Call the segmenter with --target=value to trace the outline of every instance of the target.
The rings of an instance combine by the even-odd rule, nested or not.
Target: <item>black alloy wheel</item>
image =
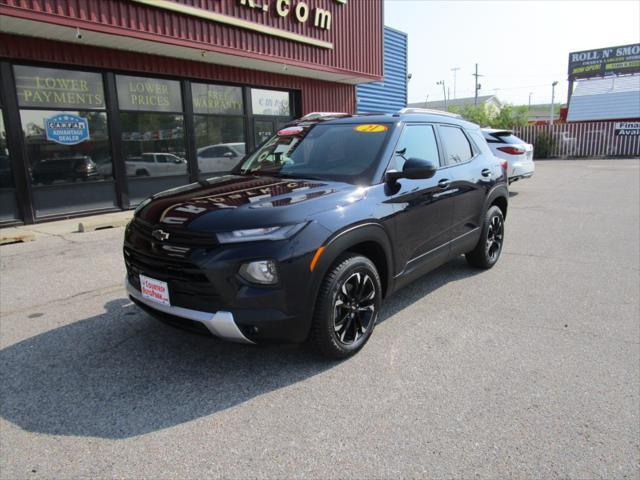
[[[480,238],[472,251],[466,253],[466,258],[469,264],[475,267],[487,269],[492,267],[497,263],[503,247],[505,231],[503,214],[499,207],[494,205],[487,210],[483,223]]]
[[[372,279],[366,270],[353,272],[342,284],[337,293],[334,305],[334,330],[337,340],[344,345],[350,345],[356,342],[367,332],[376,316],[376,289]]]
[[[486,248],[488,257],[494,264],[500,254],[502,247],[504,235],[504,224],[502,216],[496,215],[491,218],[487,233]]]
[[[336,359],[346,358],[354,354],[363,347],[370,337],[375,326],[381,305],[382,290],[380,278],[377,269],[371,260],[363,256],[347,252],[341,255],[329,269],[324,278],[319,291],[309,336],[309,341],[314,348],[324,356]]]

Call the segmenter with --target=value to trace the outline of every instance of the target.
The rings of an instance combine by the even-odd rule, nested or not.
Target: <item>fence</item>
[[[584,123],[574,123],[547,125],[531,125],[514,129],[514,134],[527,142],[535,146],[537,137],[542,134],[550,136],[553,140],[550,157],[640,157],[640,135],[631,135],[617,136],[615,132],[615,122],[586,122]]]

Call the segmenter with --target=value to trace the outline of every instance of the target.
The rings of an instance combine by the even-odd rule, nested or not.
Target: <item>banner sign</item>
[[[615,136],[640,136],[640,122],[615,122]]]
[[[87,119],[73,114],[65,113],[61,113],[44,119],[44,124],[46,135],[46,139],[63,145],[75,145],[90,139],[89,127]]]
[[[19,107],[27,107],[73,109],[104,109],[105,105],[102,80],[102,75],[98,73],[38,67],[21,66],[17,65],[14,70]]]
[[[238,87],[192,83],[191,87],[192,91],[193,109],[195,114],[233,114],[242,115],[244,112],[243,107],[242,88]]]
[[[640,72],[640,44],[633,44],[629,45],[569,53],[569,68],[568,73],[570,81],[575,79],[582,78],[602,77],[606,75],[621,74],[627,74]]]
[[[144,77],[117,75],[116,79],[119,109],[124,110],[162,112],[182,112],[182,102],[180,85],[179,81]]]

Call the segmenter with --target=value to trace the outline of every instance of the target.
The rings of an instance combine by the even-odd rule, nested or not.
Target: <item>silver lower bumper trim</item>
[[[219,311],[215,313],[193,310],[181,307],[164,305],[150,300],[146,298],[125,279],[125,287],[128,293],[138,301],[146,305],[151,308],[167,314],[199,322],[205,325],[213,335],[235,342],[254,344],[254,342],[245,337],[236,324],[232,313],[225,311]]]

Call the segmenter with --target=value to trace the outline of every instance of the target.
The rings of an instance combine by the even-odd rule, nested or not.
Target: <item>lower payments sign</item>
[[[90,138],[89,132],[89,128],[87,119],[73,114],[65,113],[61,113],[44,119],[44,124],[46,135],[46,139],[64,145],[74,145],[85,141]]]

